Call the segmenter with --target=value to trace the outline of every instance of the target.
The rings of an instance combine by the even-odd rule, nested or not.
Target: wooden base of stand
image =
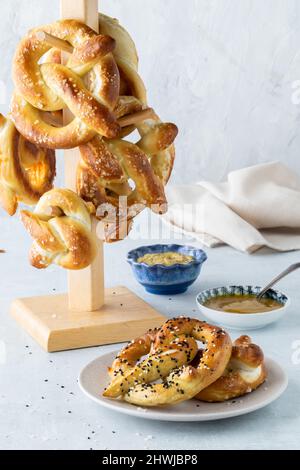
[[[47,352],[53,352],[124,342],[144,334],[147,330],[161,325],[166,319],[148,304],[124,287],[118,287],[111,289],[107,289],[105,295],[105,304],[99,311],[91,312],[73,312],[68,309],[68,297],[66,294],[16,299],[11,306],[11,314],[16,320]]]

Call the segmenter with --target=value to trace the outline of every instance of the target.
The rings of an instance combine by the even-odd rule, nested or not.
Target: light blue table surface
[[[30,241],[18,219],[2,218],[0,222],[0,248],[8,251],[0,256],[0,449],[232,449],[300,449],[300,271],[281,281],[279,287],[291,296],[292,304],[284,320],[267,328],[252,332],[251,336],[264,350],[266,354],[279,362],[289,374],[289,386],[285,393],[276,401],[267,407],[251,414],[231,419],[205,423],[170,423],[149,421],[122,415],[103,409],[83,395],[77,384],[78,374],[84,365],[103,353],[120,348],[116,345],[50,354],[45,353],[14,321],[8,314],[11,300],[18,297],[64,292],[66,288],[66,273],[55,265],[44,271],[33,270],[26,259]],[[195,295],[201,290],[209,287],[233,283],[263,284],[291,263],[300,260],[300,252],[276,253],[264,249],[252,255],[242,254],[228,247],[207,249],[208,259],[198,280],[187,293],[170,298],[146,294],[133,278],[125,259],[128,250],[142,244],[158,242],[138,239],[146,217],[142,215],[131,238],[118,244],[106,246],[106,286],[124,284],[164,314],[170,316],[184,314],[196,317]],[[152,218],[154,233],[157,227],[157,217]],[[232,332],[233,339],[237,336],[238,332]]]

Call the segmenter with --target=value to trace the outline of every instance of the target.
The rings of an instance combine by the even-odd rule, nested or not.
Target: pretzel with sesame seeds
[[[55,154],[53,150],[38,147],[26,140],[23,136],[19,134],[11,120],[6,118],[0,113],[0,204],[9,215],[14,215],[20,202],[30,205],[36,204],[41,196],[52,188],[53,182],[55,175]]]
[[[263,352],[259,346],[252,343],[249,336],[243,335],[234,341],[230,360],[224,372],[220,378],[195,396],[196,399],[207,402],[222,402],[231,399],[236,398],[251,392],[258,388],[266,380],[267,374]],[[200,350],[193,363],[198,364],[202,354]]]
[[[97,134],[110,138],[116,137],[120,131],[120,127],[113,112],[119,98],[120,79],[118,68],[112,54],[115,44],[114,39],[106,35],[99,35],[86,25],[76,20],[64,20],[31,30],[20,42],[15,55],[13,65],[13,77],[16,88],[12,101],[11,108],[12,117],[19,132],[26,138],[35,144],[50,148],[72,148],[89,141]],[[74,48],[65,66],[58,63],[57,58],[46,59],[45,63],[40,64],[40,60],[52,48],[44,39],[45,33],[69,42]],[[57,127],[48,123],[44,116],[44,112],[57,112],[67,107],[75,117],[68,125]]]
[[[21,219],[26,229],[34,240],[33,244],[30,251],[30,261],[33,266],[40,269],[47,268],[50,264],[54,263],[70,270],[78,270],[86,267],[94,260],[96,253],[96,240],[91,230],[91,218],[88,208],[82,199],[73,191],[66,189],[53,189],[42,196],[37,205],[34,212],[24,211],[21,212]]]
[[[135,405],[144,406],[153,406],[175,404],[192,398],[220,377],[224,371],[231,356],[231,341],[229,335],[222,329],[198,320],[183,317],[179,317],[168,321],[159,329],[153,342],[148,357],[133,367],[131,363],[125,363],[120,372],[119,367],[120,360],[118,357],[109,373],[114,376],[110,384],[104,393],[104,397],[115,398],[120,397],[125,401]],[[200,341],[206,344],[206,348],[197,367],[193,367],[190,363],[196,354],[198,347],[196,341]],[[126,349],[123,353],[121,364],[124,364],[124,353],[126,358]],[[162,383],[152,383],[161,378],[163,379]],[[132,348],[137,344],[137,339],[133,344]]]
[[[157,330],[151,330],[141,337],[134,340],[130,343],[120,352],[109,370],[109,374],[113,380],[105,391],[104,396],[113,398],[118,396],[127,392],[128,388],[136,385],[141,382],[148,383],[167,376],[171,370],[189,362],[196,356],[198,349],[196,341],[191,337],[186,337],[185,335],[169,334],[166,338]],[[137,364],[137,362],[144,354],[149,356]]]

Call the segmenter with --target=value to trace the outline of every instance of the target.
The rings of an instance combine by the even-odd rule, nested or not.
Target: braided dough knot
[[[167,321],[155,335],[139,338],[122,351],[113,364],[110,373],[112,380],[103,396],[115,398],[121,396],[123,400],[136,405],[145,406],[153,406],[177,403],[192,398],[203,389],[219,378],[222,374],[230,358],[231,352],[231,341],[229,336],[224,330],[197,320],[183,317]],[[196,354],[198,349],[196,340],[206,343],[206,348],[197,367],[189,365]],[[136,362],[140,357],[150,352],[149,356],[136,365]],[[163,379],[162,383],[153,383],[159,379]]]
[[[132,220],[138,213],[146,207],[159,214],[165,213],[167,209],[167,201],[165,197],[163,171],[157,171],[158,165],[159,153],[170,147],[177,135],[177,127],[171,123],[156,122],[148,130],[139,141],[135,144],[125,140],[115,139],[110,140],[97,136],[90,142],[80,147],[81,157],[77,172],[77,192],[84,200],[92,202],[97,209],[96,215],[99,220],[105,219],[108,223],[106,241],[125,237]],[[122,224],[125,220],[127,227],[125,233],[110,232],[109,226],[121,228]]]
[[[19,134],[11,120],[7,119],[0,114],[0,203],[9,215],[14,215],[20,202],[30,205],[36,204],[39,199],[43,194],[51,189],[55,175],[55,154],[53,150],[38,147],[26,140],[23,136]]]
[[[89,211],[85,203],[77,194],[70,190],[66,189],[53,189],[42,196],[35,209],[34,213],[27,211],[21,211],[21,218],[25,227],[34,240],[30,253],[30,258],[31,264],[37,268],[45,268],[52,263],[57,264],[67,269],[74,270],[82,269],[88,266],[93,260],[96,254],[96,241],[91,231],[91,219]]]
[[[105,35],[99,35],[86,25],[75,20],[64,20],[35,29],[22,39],[17,49],[13,64],[13,76],[16,88],[12,103],[12,115],[17,128],[26,138],[37,144],[49,148],[72,148],[89,141],[98,133],[109,138],[115,137],[120,133],[120,128],[113,113],[119,97],[120,77],[112,52],[115,46],[115,40]],[[55,54],[51,54],[51,46],[47,45],[43,36],[44,32],[69,42],[74,48],[66,66],[54,62]],[[47,121],[45,112],[57,112],[67,107],[75,117],[70,124],[60,127],[51,126]],[[45,63],[40,64],[40,59],[50,51],[50,55],[46,56]]]

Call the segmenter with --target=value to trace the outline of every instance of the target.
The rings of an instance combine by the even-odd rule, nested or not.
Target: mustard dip
[[[191,262],[195,259],[193,256],[187,255],[182,254],[177,252],[166,252],[162,253],[148,253],[143,256],[138,258],[137,261],[139,263],[144,263],[150,266],[153,266],[159,264],[166,266],[171,266],[177,264],[187,264]]]
[[[228,295],[215,297],[208,300],[204,305],[204,306],[215,310],[233,313],[243,314],[249,314],[262,312],[266,312],[282,308],[283,306],[282,304],[270,298],[263,298],[258,300],[255,295],[248,294],[250,295]]]

